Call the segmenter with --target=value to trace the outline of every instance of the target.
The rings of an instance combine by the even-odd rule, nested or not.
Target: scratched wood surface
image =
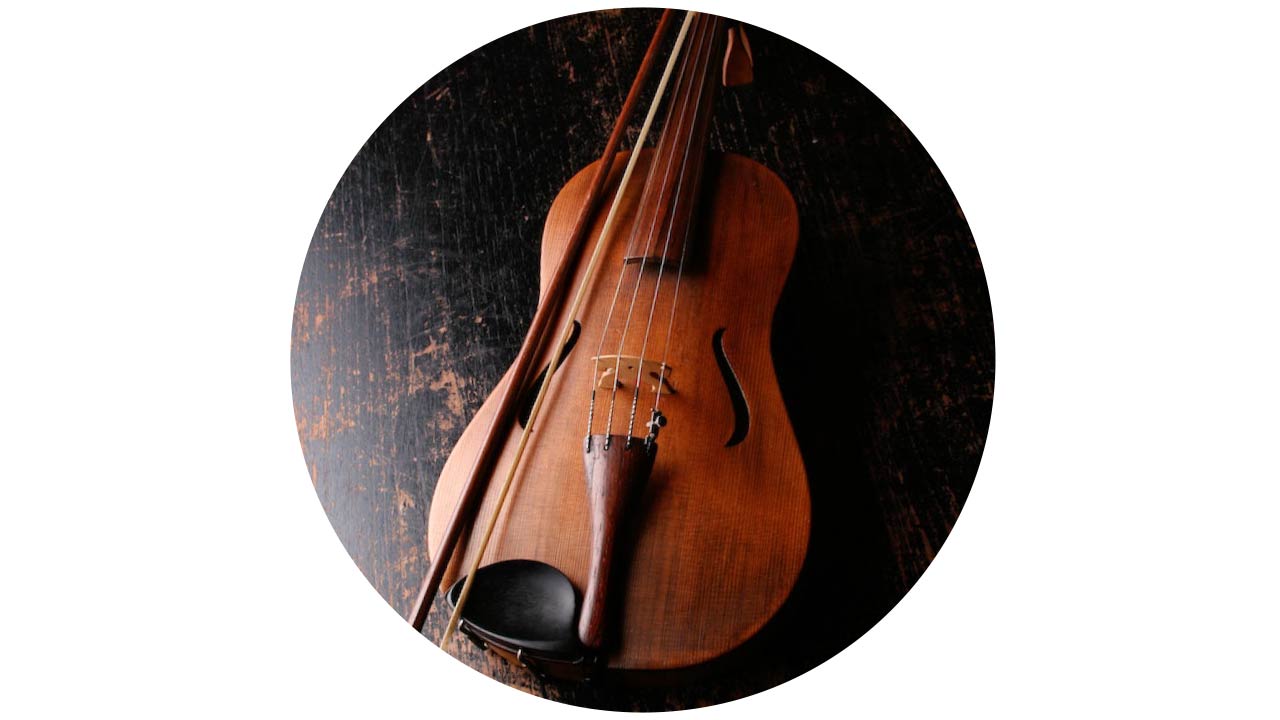
[[[902,121],[845,72],[783,38],[752,27],[749,34],[756,60],[756,83],[720,94],[711,146],[751,157],[778,173],[796,196],[802,230],[795,262],[776,317],[773,345],[779,380],[810,478],[814,514],[810,550],[797,588],[779,616],[741,652],[697,682],[674,689],[564,686],[539,681],[461,643],[461,660],[509,685],[565,703],[621,710],[667,710],[719,703],[766,689],[809,670],[846,647],[884,616],[918,579],[950,532],[974,480],[990,416],[995,360],[990,304],[978,252],[956,200],[936,166]],[[403,614],[426,570],[425,524],[436,477],[463,428],[514,357],[537,300],[538,246],[545,213],[560,186],[598,155],[657,19],[657,11],[637,10],[570,16],[508,35],[463,58],[410,95],[371,136],[339,182],[319,221],[301,276],[293,330],[292,377],[298,429],[316,491],[346,549],[377,590]],[[438,639],[446,618],[436,609],[426,634]]]

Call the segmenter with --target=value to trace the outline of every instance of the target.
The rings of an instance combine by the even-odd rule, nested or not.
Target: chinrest
[[[533,654],[542,659],[572,661],[584,655],[577,631],[579,600],[576,590],[566,575],[551,565],[534,560],[512,559],[479,568],[462,615],[463,629],[489,644]],[[462,577],[452,586],[446,597],[451,609],[455,606],[466,578]]]

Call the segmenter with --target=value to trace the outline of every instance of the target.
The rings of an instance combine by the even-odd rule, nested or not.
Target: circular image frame
[[[795,198],[800,230],[793,265],[774,318],[771,352],[787,412],[803,457],[811,496],[811,529],[803,568],[783,607],[758,634],[724,658],[701,666],[679,683],[642,687],[605,680],[585,685],[545,680],[466,642],[448,646],[463,662],[505,683],[562,702],[606,709],[663,710],[714,704],[758,692],[796,677],[847,647],[888,612],[924,572],[955,523],[975,477],[989,422],[994,383],[994,339],[989,298],[977,249],[958,204],[935,164],[902,122],[857,81],[813,53],[763,29],[748,26],[754,82],[721,91],[710,126],[710,149],[744,155],[777,173]],[[547,210],[567,180],[597,159],[661,12],[637,10],[588,13],[552,20],[500,38],[454,63],[408,97],[371,136],[340,181],[318,225],[302,274],[293,324],[293,387],[299,434],[317,493],[339,537],[374,587],[402,614],[408,614],[428,564],[425,536],[436,479],[461,433],[511,364],[539,301],[539,245]],[[427,635],[438,641],[448,617],[442,597],[428,620]],[[627,148],[643,113],[637,112]]]

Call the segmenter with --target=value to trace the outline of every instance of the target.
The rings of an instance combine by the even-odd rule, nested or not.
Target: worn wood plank
[[[757,28],[748,28],[755,61],[755,84],[721,92],[710,144],[763,162],[786,181],[799,205],[802,238],[775,323],[773,348],[779,379],[810,477],[814,511],[810,553],[800,583],[782,614],[740,657],[735,670],[677,690],[561,687],[539,683],[468,647],[462,660],[512,685],[566,702],[601,708],[652,710],[699,706],[750,694],[800,674],[851,643],[884,615],[920,577],[953,526],[974,478],[989,421],[994,374],[994,344],[989,300],[977,250],[956,200],[933,162],[902,122],[852,78],[807,50]],[[362,147],[323,211],[303,270],[294,321],[293,386],[299,433],[317,492],[343,544],[378,591],[403,614],[425,570],[425,522],[435,479],[461,431],[514,356],[536,304],[539,238],[545,213],[558,189],[599,152],[659,14],[648,10],[603,12],[564,18],[506,36],[454,64],[407,98]],[[838,371],[844,382],[828,383],[833,336],[853,349]],[[444,617],[436,612],[427,634],[438,637]]]

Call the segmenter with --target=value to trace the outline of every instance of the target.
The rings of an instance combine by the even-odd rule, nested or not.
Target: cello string
[[[587,437],[591,436],[594,426],[595,406],[600,375],[600,358],[603,352],[617,304],[626,276],[627,265],[625,258],[633,255],[643,218],[641,216],[632,226],[623,261],[593,360],[593,369],[589,380],[591,384],[587,424]],[[645,192],[641,199],[641,207],[644,207],[655,177],[659,162],[653,162],[649,165],[645,182]],[[658,215],[655,211],[651,216],[649,226],[644,236],[652,239]],[[680,87],[684,81],[686,66],[682,65],[677,77],[676,88]],[[619,363],[615,361],[615,367],[613,372],[614,386],[611,390],[616,393]],[[660,157],[666,133],[659,140],[655,155]],[[643,269],[643,256],[649,252],[647,245],[637,272],[637,281]],[[663,178],[663,186],[667,182],[670,172],[669,162]],[[606,439],[611,431],[611,422],[606,427]],[[620,334],[625,339],[626,325]],[[641,149],[638,144],[633,151],[638,153]],[[610,419],[614,407],[610,404]]]
[[[685,146],[674,198],[674,204],[669,220],[662,255],[663,261],[660,265],[642,341],[641,356],[642,360],[645,356],[662,286],[661,281],[667,264],[666,258],[669,253],[681,200],[681,191],[688,176],[688,167],[692,144],[691,139]],[[691,112],[694,124],[705,94],[706,77],[709,73],[709,57],[714,46],[714,21],[705,43],[706,57],[702,53],[703,47],[699,47],[699,62],[695,64],[701,72]],[[642,361],[638,364],[628,421],[627,438],[633,435],[644,368]],[[686,223],[684,242],[681,249],[680,268],[672,301],[672,319],[675,310],[688,236],[691,223]],[[665,375],[665,363],[669,349],[669,332],[668,344],[664,349],[655,394],[655,410]]]
[[[684,233],[675,285],[672,298],[669,323],[655,391],[653,410],[657,410],[665,377],[666,363],[670,347],[670,340],[686,254],[689,241],[688,236],[693,223],[692,218],[685,224]],[[662,277],[666,264],[665,260],[660,265],[642,345],[641,354],[642,361],[637,369],[636,382],[629,417],[627,434],[629,439],[633,434],[643,368],[643,360],[647,347],[655,313],[658,303]],[[710,58],[714,49],[717,24],[713,18],[706,42],[706,54],[702,59],[701,75],[692,111],[694,122],[706,96],[706,82],[710,72]],[[666,235],[663,253],[664,260],[668,253],[681,197],[680,191],[686,179],[692,141],[686,143],[675,198],[676,205],[673,209]],[[689,203],[694,201],[691,193]]]
[[[658,234],[653,232],[660,214],[655,206],[644,250],[637,265],[636,279],[624,324],[619,335],[613,372],[614,386],[610,395],[605,434],[606,447],[611,440],[613,419],[620,381],[622,354],[631,323],[648,259]],[[678,115],[674,96],[690,83],[689,76],[692,72],[694,48],[691,48],[682,66],[669,110],[668,124],[675,128],[664,128],[661,148],[665,148],[678,139],[679,132],[685,125],[685,109],[681,106]],[[675,157],[674,150],[661,150],[665,155],[666,170],[655,203],[661,199],[661,188],[666,186]],[[706,18],[700,14],[698,20],[698,28],[690,34],[700,37]],[[699,39],[690,41],[695,48],[701,39]]]
[[[440,642],[441,647],[445,646],[456,631],[463,609],[470,594],[476,572],[488,546],[533,428],[567,340],[570,335],[590,282],[611,232],[625,190],[633,172],[639,153],[634,151],[630,156],[601,231],[570,306],[557,343],[552,346],[552,355],[545,375],[531,409],[486,527],[469,567],[463,587]],[[691,10],[686,15],[641,129],[637,142],[641,145],[645,142],[662,95],[668,82],[694,14]]]
[[[651,233],[640,260],[635,282],[626,317],[619,337],[613,374],[615,385],[611,393],[607,411],[605,441],[607,447],[612,435],[612,427],[617,397],[617,380],[620,376],[622,355],[643,280],[648,257],[660,232],[656,234]],[[695,39],[684,64],[677,84],[676,93],[686,83],[692,83],[690,76],[695,71],[706,24],[706,16],[700,15]],[[679,134],[686,124],[687,114],[686,106],[679,109],[673,142],[678,139]],[[667,169],[664,175],[664,187],[670,176],[670,170],[677,153],[673,151],[668,153],[667,162]],[[637,363],[638,368],[643,368],[643,351]],[[668,137],[668,128],[664,128],[663,135]],[[654,218],[655,224],[658,214],[655,208]],[[629,430],[627,436],[629,444],[631,435]]]
[[[596,350],[593,359],[593,369],[589,379],[591,385],[587,424],[587,437],[591,436],[594,425],[594,416],[600,370],[600,361],[608,334],[625,279],[626,264],[624,260],[622,269],[618,272],[618,277]],[[642,221],[633,223],[624,258],[633,254]],[[650,186],[656,173],[658,163],[651,163],[645,181],[645,188]],[[652,233],[657,215],[651,221],[648,233]],[[616,368],[614,372],[615,388],[617,373]]]

